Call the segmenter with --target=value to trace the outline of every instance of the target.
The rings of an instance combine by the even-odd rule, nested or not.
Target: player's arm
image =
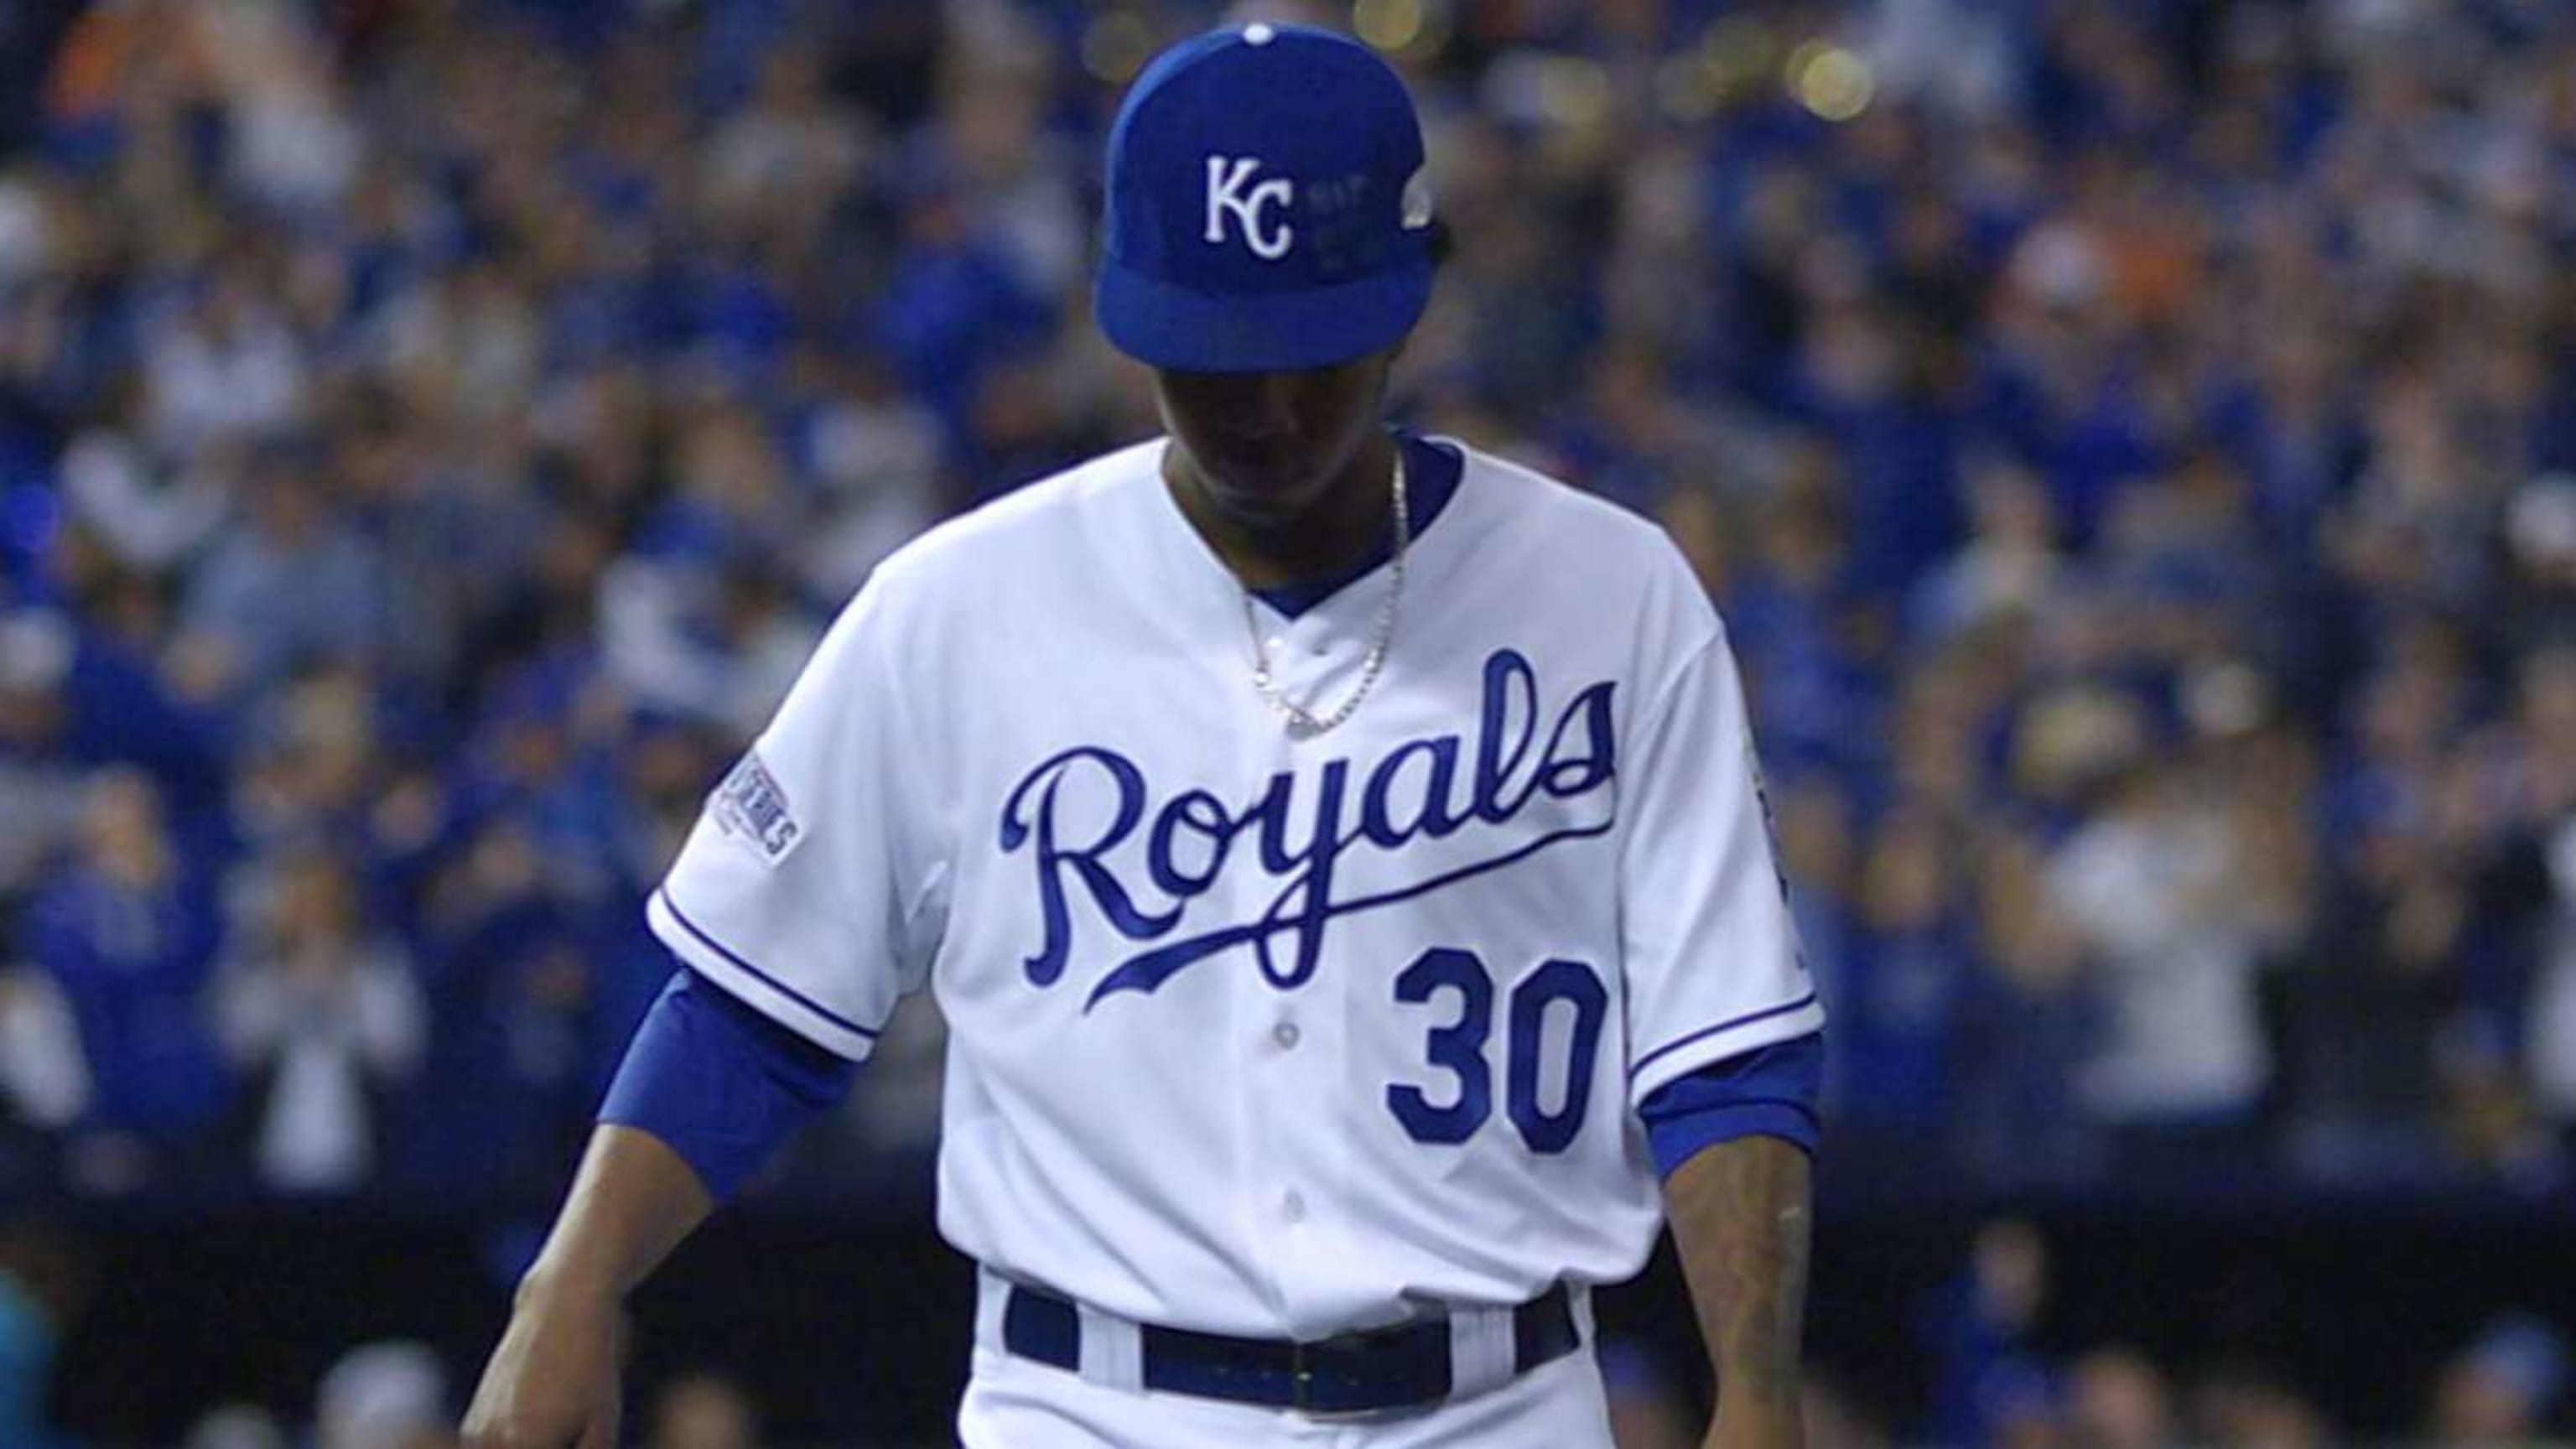
[[[1818,1109],[1826,1063],[1823,1036],[1813,1032],[1704,1065],[1652,1092],[1639,1108],[1652,1156],[1662,1179],[1667,1214],[1718,1382],[1718,1417],[1708,1442],[1713,1446],[1795,1446],[1801,1442],[1798,1373],[1807,1258],[1810,1161],[1822,1138]]]
[[[689,971],[677,974],[640,1029],[612,1086],[568,1200],[548,1241],[520,1286],[509,1326],[487,1369],[464,1428],[467,1449],[561,1449],[615,1444],[619,1404],[619,1332],[625,1298],[724,1200],[746,1183],[795,1131],[845,1094],[856,1066],[809,1043]]]
[[[1802,960],[1770,837],[1742,692],[1722,630],[1711,628],[1641,715],[1621,807],[1631,817],[1621,871],[1631,1088],[1663,1186],[1666,1210],[1718,1382],[1717,1413],[1707,1443],[1729,1449],[1795,1449],[1803,1443],[1797,1373],[1808,1251],[1809,1156],[1819,1145],[1818,1111],[1826,1065],[1823,1009]],[[1708,624],[1705,602],[1694,596],[1686,612]]]
[[[604,1123],[595,1130],[567,1201],[539,1258],[520,1284],[509,1325],[489,1363],[463,1427],[464,1449],[607,1449],[618,1442],[620,1342],[624,1300],[713,1209],[716,1202],[693,1169],[670,1144],[640,1129]]]
[[[1809,1246],[1810,1160],[1804,1149],[1774,1136],[1749,1136],[1707,1147],[1682,1164],[1664,1183],[1667,1213],[1718,1385],[1717,1412],[1706,1442],[1710,1449],[1796,1449],[1803,1444],[1799,1365]]]
[[[903,991],[920,987],[943,926],[933,786],[937,753],[903,706],[923,693],[889,655],[891,639],[908,632],[887,621],[889,562],[838,617],[764,732],[714,790],[646,912],[653,933],[685,966],[644,1020],[611,1088],[571,1198],[519,1295],[515,1313],[476,1397],[466,1441],[476,1449],[556,1449],[612,1443],[617,1409],[616,1341],[623,1300],[710,1212],[753,1176],[798,1128],[842,1098]]]

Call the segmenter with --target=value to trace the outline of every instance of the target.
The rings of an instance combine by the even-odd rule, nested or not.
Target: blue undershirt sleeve
[[[817,1046],[687,969],[676,972],[633,1038],[599,1113],[599,1122],[637,1128],[665,1141],[687,1162],[719,1204],[734,1196],[800,1127],[845,1097],[859,1065]]]
[[[1750,1136],[1773,1136],[1814,1154],[1821,1138],[1818,1108],[1825,1058],[1822,1033],[1812,1033],[1724,1059],[1670,1082],[1649,1095],[1640,1109],[1659,1176],[1667,1178],[1692,1156],[1709,1146]]]

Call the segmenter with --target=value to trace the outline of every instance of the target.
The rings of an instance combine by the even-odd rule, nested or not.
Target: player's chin
[[[1293,522],[1315,507],[1326,487],[1313,468],[1270,465],[1250,468],[1208,467],[1204,474],[1209,497],[1221,511],[1243,523],[1258,526],[1276,526]]]

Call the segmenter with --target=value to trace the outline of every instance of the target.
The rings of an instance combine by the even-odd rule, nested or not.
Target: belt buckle
[[[1355,1346],[1363,1335],[1344,1335],[1333,1339],[1317,1341],[1293,1340],[1291,1346],[1291,1408],[1308,1418],[1323,1421],[1350,1420],[1371,1417],[1384,1412],[1380,1407],[1341,1408],[1337,1409],[1318,1407],[1314,1401],[1315,1370],[1314,1359],[1320,1351],[1336,1346]]]

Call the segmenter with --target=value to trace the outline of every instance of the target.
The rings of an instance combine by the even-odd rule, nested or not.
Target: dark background
[[[2563,1317],[2576,1310],[2576,1240],[2559,1217],[2500,1206],[2317,1211],[2286,1204],[2270,1211],[2041,1207],[2032,1214],[2051,1248],[2051,1294],[2041,1341],[2058,1351],[2129,1342],[2191,1373],[2260,1364],[2344,1408],[2356,1437],[2402,1438],[2418,1413],[2417,1388],[2500,1300]],[[65,1354],[65,1422],[102,1442],[173,1443],[205,1402],[253,1400],[289,1415],[345,1345],[397,1335],[426,1338],[462,1370],[480,1362],[507,1308],[490,1268],[495,1235],[438,1215],[337,1209],[88,1225],[97,1295]],[[831,1213],[748,1211],[721,1217],[638,1296],[633,1377],[639,1401],[680,1368],[722,1367],[750,1387],[782,1443],[868,1442],[940,1443],[960,1388],[973,1304],[973,1271],[914,1219],[871,1222]],[[1925,1414],[1934,1390],[1916,1342],[1927,1305],[1953,1276],[1982,1215],[1955,1209],[1827,1210],[1817,1236],[1811,1342],[1817,1365],[1865,1403],[1902,1422]],[[1697,1361],[1697,1336],[1667,1250],[1641,1280],[1597,1299],[1605,1335],[1638,1338],[1683,1367]]]

